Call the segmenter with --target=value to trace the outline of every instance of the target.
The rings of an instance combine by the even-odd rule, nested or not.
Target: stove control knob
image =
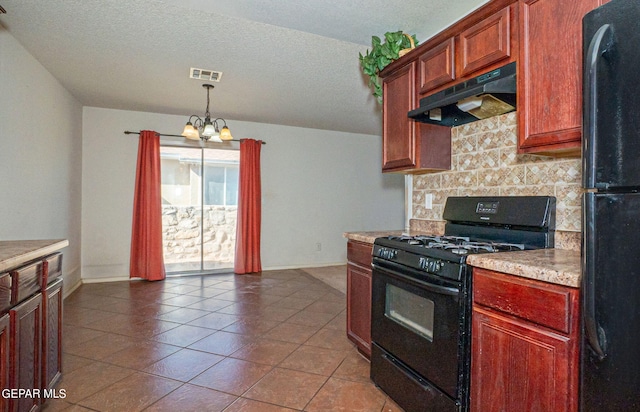
[[[394,259],[396,258],[398,253],[397,250],[389,249],[385,248],[381,248],[378,252],[378,255],[383,258],[388,259]]]

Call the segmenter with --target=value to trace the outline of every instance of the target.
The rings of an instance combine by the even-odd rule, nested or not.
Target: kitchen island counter
[[[55,252],[69,245],[68,240],[62,239],[54,239],[52,240],[28,240],[0,241],[0,272],[3,272],[26,263],[30,261]]]
[[[570,287],[579,288],[581,280],[581,265],[580,252],[578,251],[551,248],[547,249],[530,250],[524,251],[469,255],[466,261],[469,265],[498,272]]]

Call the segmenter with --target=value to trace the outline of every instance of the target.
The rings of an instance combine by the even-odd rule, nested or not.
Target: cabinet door
[[[4,314],[0,319],[0,389],[9,388],[9,345],[10,341],[9,314]],[[0,411],[3,412],[7,411],[9,406],[9,399],[4,396],[0,396]]]
[[[420,94],[424,94],[455,79],[456,78],[455,67],[455,41],[453,37],[428,50],[419,57],[419,90]]]
[[[576,346],[568,337],[489,309],[473,305],[471,406],[473,411],[577,411],[577,390],[571,369],[576,366],[571,363]]]
[[[42,389],[52,389],[61,375],[62,367],[62,310],[63,304],[62,283],[61,278],[48,286],[43,295],[42,318],[43,316],[42,329]]]
[[[416,164],[415,143],[415,122],[407,116],[408,112],[416,107],[415,82],[415,62],[412,62],[383,79],[383,171],[390,171],[414,168]]]
[[[40,389],[40,370],[41,326],[41,316],[42,294],[38,294],[20,304],[10,310],[10,328],[11,332],[10,341],[10,387],[16,389]],[[10,411],[26,411],[37,410],[41,400],[37,397],[30,398],[10,399]]]
[[[583,16],[601,3],[601,0],[584,0],[576,1],[554,0],[520,0],[520,49],[518,65],[518,107],[519,153],[579,152],[581,139],[582,109],[582,33],[581,24]]]
[[[372,270],[368,269],[349,263],[347,266],[347,337],[354,342],[362,353],[368,357],[371,355],[371,286]]]
[[[417,107],[415,88],[415,68],[417,63],[414,61],[383,79],[383,172],[446,170],[450,169],[451,161],[451,146],[450,127],[418,123],[407,117],[409,111]]]
[[[510,19],[510,7],[505,8],[464,31],[460,35],[460,55],[457,61],[459,65],[458,76],[463,77],[473,72],[481,69],[499,61],[507,58],[511,56]]]

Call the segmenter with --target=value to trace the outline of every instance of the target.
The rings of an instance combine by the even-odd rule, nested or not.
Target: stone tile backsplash
[[[581,160],[575,158],[567,159],[533,155],[520,155],[516,153],[517,141],[516,112],[506,114],[452,128],[452,171],[419,175],[413,176],[412,201],[413,206],[412,219],[441,220],[446,198],[450,196],[499,196],[548,195],[557,197],[556,230],[581,232]],[[430,194],[432,198],[432,208],[428,210],[425,206],[426,196]]]

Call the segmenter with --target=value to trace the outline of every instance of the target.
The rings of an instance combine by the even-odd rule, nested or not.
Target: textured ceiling
[[[386,31],[402,30],[417,35],[418,40],[426,39],[483,4],[486,0],[270,0],[0,0],[7,13],[0,15],[0,30],[7,30],[85,106],[185,115],[205,113],[206,95],[199,80],[188,79],[189,67],[223,71],[222,79],[211,93],[211,111],[214,116],[230,119],[371,134],[381,134],[380,108],[371,95],[359,67],[358,53],[367,51],[372,35],[382,36]]]

